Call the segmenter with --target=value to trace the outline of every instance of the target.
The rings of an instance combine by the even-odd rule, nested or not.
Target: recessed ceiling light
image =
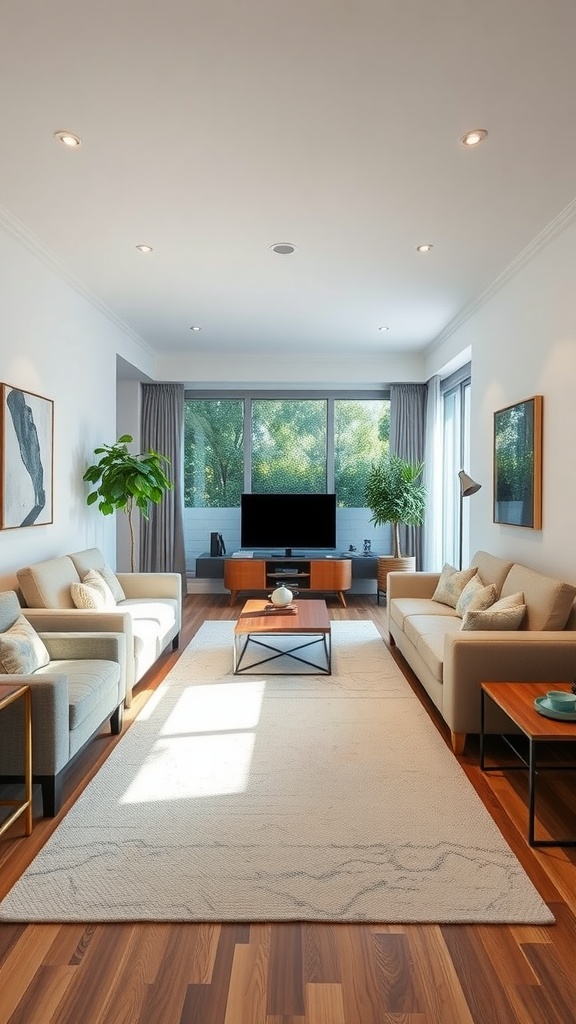
[[[384,332],[388,331],[389,329],[390,328],[386,326],[382,326],[378,328],[379,331]]]
[[[192,326],[189,329],[196,332],[201,330],[201,327],[196,325]]]
[[[145,253],[149,253],[153,251],[153,247],[146,245],[137,245],[136,248],[139,251]]]
[[[416,250],[421,253],[425,253],[429,251],[433,248],[433,244],[429,243],[424,243],[424,244],[417,245]]]
[[[54,137],[61,143],[69,148],[78,148],[81,144],[81,139],[75,134],[71,132],[62,130],[54,133]]]
[[[292,254],[295,250],[296,246],[291,243],[277,243],[269,247],[273,252],[284,255],[288,254]]]
[[[468,147],[473,147],[484,141],[489,133],[483,129],[475,129],[470,131],[469,131],[462,136],[460,140],[461,144]]]

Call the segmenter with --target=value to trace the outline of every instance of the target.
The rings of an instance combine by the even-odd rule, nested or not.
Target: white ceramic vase
[[[271,602],[277,607],[286,607],[291,603],[293,596],[292,591],[283,585],[281,585],[273,591],[270,597]]]

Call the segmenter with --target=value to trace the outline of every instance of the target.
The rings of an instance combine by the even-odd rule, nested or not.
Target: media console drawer
[[[280,583],[296,587],[299,591],[314,592],[335,592],[343,606],[346,606],[343,591],[350,589],[352,581],[352,564],[350,559],[253,559],[232,558],[224,561],[224,586],[231,591],[230,604],[233,604],[241,591],[261,591],[268,592]]]

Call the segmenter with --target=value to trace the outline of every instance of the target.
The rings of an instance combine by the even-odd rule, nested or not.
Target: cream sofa
[[[112,735],[121,733],[125,690],[126,642],[123,633],[100,632],[38,633],[39,638],[48,654],[42,661],[24,653],[30,645],[30,639],[23,636],[19,621],[21,615],[27,616],[26,609],[21,609],[16,592],[0,592],[0,639],[6,640],[16,628],[16,638],[11,641],[19,652],[18,658],[8,656],[11,661],[28,660],[26,670],[11,664],[7,672],[3,656],[0,682],[30,686],[32,717],[32,765],[33,781],[41,785],[44,816],[54,816],[60,809],[63,777],[74,759],[109,719]],[[0,716],[0,780],[4,783],[21,779],[24,765],[24,723],[22,702],[18,701],[3,710]]]
[[[476,566],[483,584],[495,583],[500,598],[523,592],[526,612],[520,628],[513,631],[464,631],[455,609],[432,599],[440,574],[421,572],[391,572],[388,577],[388,626],[391,643],[396,645],[451,729],[453,751],[462,753],[467,734],[480,732],[480,682],[485,681],[570,681],[576,676],[576,588],[517,563],[509,562],[479,550],[469,564]],[[487,732],[511,731],[508,719],[487,703]]]
[[[38,631],[95,631],[122,632],[126,638],[127,659],[126,674],[126,706],[130,706],[133,688],[171,642],[174,650],[178,645],[182,614],[182,581],[179,573],[116,573],[117,579],[126,597],[113,607],[100,610],[75,607],[71,594],[71,585],[81,582],[89,570],[104,568],[106,563],[100,549],[92,548],[43,561],[20,569],[17,576],[26,617]]]

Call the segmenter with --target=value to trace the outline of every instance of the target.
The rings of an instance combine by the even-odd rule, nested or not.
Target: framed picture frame
[[[46,525],[53,522],[53,450],[54,404],[52,400],[5,383],[0,383],[1,416],[0,420],[1,477],[0,488],[0,529],[7,529]]]
[[[525,527],[538,530],[542,528],[542,430],[543,396],[537,395],[494,412],[493,487],[493,522],[502,524]]]

